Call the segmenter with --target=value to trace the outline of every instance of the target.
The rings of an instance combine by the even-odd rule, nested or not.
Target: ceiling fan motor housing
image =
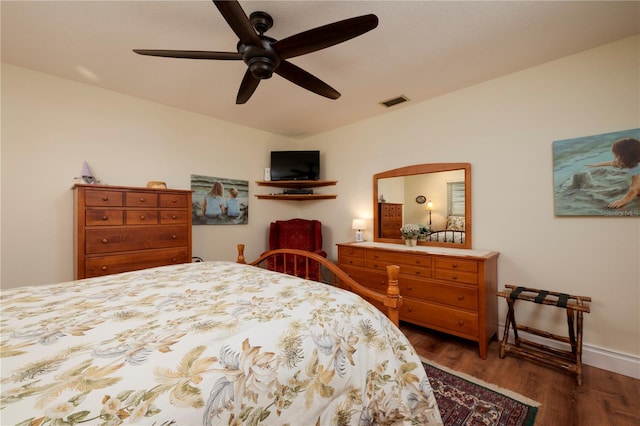
[[[259,79],[267,79],[271,77],[275,69],[277,68],[281,61],[280,57],[270,44],[277,40],[264,36],[260,36],[262,43],[262,47],[250,45],[238,44],[238,50],[242,55],[243,61],[247,64],[249,69],[253,76]]]

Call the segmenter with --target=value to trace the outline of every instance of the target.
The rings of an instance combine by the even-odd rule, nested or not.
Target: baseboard
[[[620,374],[640,380],[640,356],[633,355],[617,352],[583,343],[582,358],[583,364]],[[560,343],[521,331],[519,331],[519,335],[531,341],[549,346],[564,349],[568,348]],[[498,336],[501,341],[504,331],[504,326],[499,326]],[[513,330],[510,333],[510,341],[513,342]]]
[[[583,364],[599,368],[616,373],[631,377],[636,379],[640,379],[640,357],[622,353],[616,352],[610,350],[583,344]]]

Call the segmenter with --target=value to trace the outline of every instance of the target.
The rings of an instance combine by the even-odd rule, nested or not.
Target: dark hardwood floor
[[[536,426],[613,426],[640,425],[640,380],[617,374],[590,366],[584,366],[583,386],[578,386],[574,376],[568,372],[508,354],[503,360],[499,358],[500,343],[494,339],[489,346],[487,360],[482,360],[479,356],[478,347],[476,343],[401,322],[401,328],[420,356],[455,370],[463,372],[491,383],[516,392],[541,403],[536,419]]]

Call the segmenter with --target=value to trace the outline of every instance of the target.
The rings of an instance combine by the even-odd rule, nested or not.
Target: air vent
[[[380,104],[388,108],[405,102],[409,100],[406,96],[402,95],[382,102],[380,102]]]

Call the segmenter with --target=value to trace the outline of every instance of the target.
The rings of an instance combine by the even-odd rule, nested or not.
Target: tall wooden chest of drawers
[[[74,185],[74,224],[75,278],[80,279],[179,263],[191,262],[192,254],[191,248],[192,238],[191,191],[185,190],[158,189],[95,185]]]
[[[481,357],[486,360],[488,343],[497,332],[498,326],[497,269],[498,252],[458,249],[440,249],[436,247],[408,247],[397,244],[367,242],[338,244],[338,266],[360,283],[377,291],[384,292],[386,288],[386,266],[391,264],[400,265],[399,285],[403,303],[400,312],[400,320],[440,331],[478,342]]]
[[[378,215],[380,235],[381,238],[401,238],[400,228],[402,227],[403,217],[403,205],[396,203],[378,203]]]

